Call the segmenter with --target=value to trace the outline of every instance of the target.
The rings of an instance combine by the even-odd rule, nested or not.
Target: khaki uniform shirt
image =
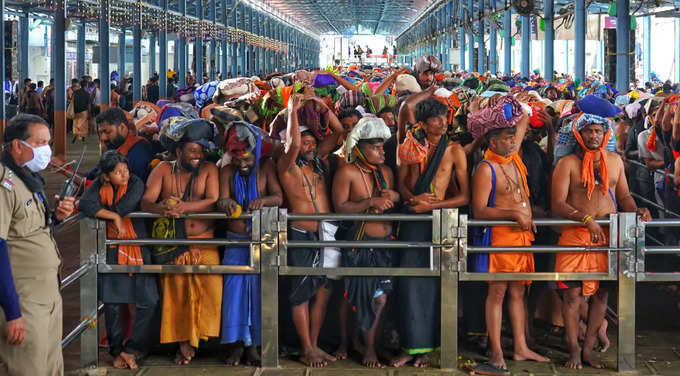
[[[6,239],[12,272],[17,292],[21,300],[28,300],[39,303],[52,303],[59,294],[59,271],[61,263],[61,256],[58,250],[50,228],[46,224],[46,212],[45,207],[38,194],[30,191],[22,181],[6,166],[0,163],[0,238]]]

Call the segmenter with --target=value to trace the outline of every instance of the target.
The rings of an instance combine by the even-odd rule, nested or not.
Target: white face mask
[[[44,170],[48,165],[51,159],[52,151],[49,145],[44,145],[37,147],[33,147],[24,141],[21,141],[23,144],[32,149],[33,153],[33,157],[30,161],[26,162],[23,166],[27,167],[30,171],[34,172],[38,172]]]

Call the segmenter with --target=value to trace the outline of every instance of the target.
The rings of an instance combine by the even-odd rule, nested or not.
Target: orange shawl
[[[605,134],[602,143],[598,149],[594,150],[590,150],[585,146],[579,131],[573,126],[573,134],[584,152],[582,163],[581,179],[587,189],[587,198],[590,200],[596,184],[594,169],[594,164],[597,153],[600,153],[600,175],[602,182],[603,191],[607,194],[609,187],[609,180],[605,149],[611,134],[611,127]]]
[[[141,253],[141,247],[138,245],[118,245],[118,265],[143,265],[143,260]],[[109,207],[119,202],[121,198],[125,195],[127,189],[127,185],[121,186],[116,193],[115,199],[112,185],[107,183],[102,185],[99,191],[100,200],[100,204]],[[137,239],[131,219],[127,217],[123,217],[122,219],[126,232],[123,236],[120,235],[113,221],[107,221],[107,237],[114,239]]]
[[[511,162],[515,163],[515,164],[519,171],[522,178],[523,185],[528,198],[530,196],[530,192],[527,180],[527,169],[521,158],[517,152],[512,153],[508,157],[504,157],[500,155],[495,153],[489,149],[487,149],[484,155],[484,159],[502,164],[506,164]]]

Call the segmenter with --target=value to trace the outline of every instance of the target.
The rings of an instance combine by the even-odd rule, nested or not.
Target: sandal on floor
[[[501,376],[509,376],[510,372],[506,369],[500,368],[493,365],[489,363],[482,363],[484,364],[479,364],[470,367],[470,371],[471,371],[476,375]]]

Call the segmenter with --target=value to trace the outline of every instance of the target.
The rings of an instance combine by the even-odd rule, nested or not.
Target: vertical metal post
[[[247,44],[247,68],[248,76],[252,76],[256,75],[254,64],[255,59],[254,56],[254,46],[251,44]],[[248,16],[247,17],[247,30],[253,34],[255,30],[254,25],[254,19],[253,14],[254,12],[252,7],[248,7],[247,12]]]
[[[179,72],[179,33],[175,33],[174,37],[173,50],[173,57],[174,55],[173,62],[173,69],[175,72]]]
[[[278,320],[279,316],[278,311],[278,248],[280,245],[279,240],[278,215],[280,210],[276,207],[266,207],[261,210],[261,227],[260,248],[261,305],[262,350],[262,367],[267,368],[274,368],[278,367]]]
[[[675,18],[674,23],[675,30],[674,37],[675,61],[680,62],[680,18]],[[679,64],[675,64],[674,68],[675,74],[675,82],[680,81],[680,63]]]
[[[209,45],[210,49],[210,54],[207,55],[208,62],[209,80],[216,80],[216,72],[218,65],[218,60],[217,47],[215,38],[211,38]],[[216,23],[216,12],[217,0],[211,0],[209,4],[209,17],[214,26]]]
[[[619,242],[618,246],[621,248],[632,248],[634,251],[621,251],[619,255],[618,276],[618,325],[617,372],[625,372],[634,371],[636,367],[635,340],[635,305],[636,291],[635,256],[636,240],[637,230],[637,219],[635,213],[619,213]]]
[[[237,61],[238,43],[236,42],[231,42],[231,72],[233,77],[236,77],[238,69],[238,59]],[[232,9],[231,18],[231,26],[236,28],[238,26],[237,22],[238,6]]]
[[[19,53],[20,72],[19,79],[19,87],[23,88],[24,84],[24,79],[29,77],[28,66],[29,68],[28,59],[28,55],[29,27],[28,23],[29,19],[29,15],[28,11],[24,11],[19,18],[20,22],[19,23],[20,28]],[[3,26],[4,28],[4,21]],[[4,52],[4,46],[3,49]]]
[[[441,237],[437,239],[433,238],[433,243],[441,245],[440,281],[441,285],[441,369],[457,369],[457,364],[458,302],[458,250],[459,226],[457,209],[442,209],[440,221],[433,223],[433,226],[441,226],[439,232]],[[433,211],[433,222],[435,217]]]
[[[479,0],[479,8],[477,13],[479,18],[478,25],[478,64],[477,68],[479,73],[482,74],[486,71],[486,60],[485,41],[484,43],[485,35],[485,28],[483,16],[484,14],[484,6],[485,8],[484,0]]]
[[[531,41],[530,34],[531,30],[530,23],[530,17],[524,16],[520,19],[522,20],[521,43],[522,52],[521,57],[521,72],[523,77],[529,77],[531,73],[530,71],[531,65],[530,57],[531,55]]]
[[[110,11],[109,0],[101,0],[98,24],[99,49],[100,61],[98,69],[98,74],[100,81],[100,96],[101,100],[100,107],[102,111],[110,106],[110,50],[109,46],[110,32],[109,26],[110,18]]]
[[[149,69],[148,74],[150,78],[157,72],[156,67],[156,54],[157,48],[156,50],[157,39],[156,32],[151,32],[149,39]]]
[[[245,40],[240,43],[240,50],[241,64],[240,71],[244,77],[248,75],[247,56],[247,51],[246,42]],[[239,6],[240,10],[239,13],[239,28],[242,30],[246,30],[247,24],[247,13],[246,8],[242,3]]]
[[[133,33],[133,86],[133,106],[142,99],[142,70],[141,66],[142,58],[141,53],[142,35],[141,24],[142,20],[141,7],[137,6],[135,9]]]
[[[186,64],[188,55],[186,49],[187,42],[186,41],[186,36],[182,35],[179,32],[175,42],[176,46],[176,50],[175,60],[179,63],[177,64],[178,70],[178,83],[181,88],[186,88],[186,77],[187,69]],[[178,0],[178,5],[179,13],[186,17],[186,0]]]
[[[490,25],[490,38],[489,61],[488,68],[492,75],[498,73],[498,61],[497,40],[497,36],[498,32],[496,28],[496,22],[492,22]],[[495,11],[496,7],[496,0],[490,0],[490,7],[491,11]]]
[[[575,48],[575,60],[574,64],[575,78],[582,80],[585,78],[585,51],[586,29],[586,17],[585,0],[575,0],[575,34],[574,38]]]
[[[475,71],[474,61],[475,43],[475,39],[471,26],[468,36],[468,71],[471,72]],[[468,7],[467,12],[468,20],[471,20],[474,16],[475,12],[474,11],[474,0],[468,0]]]
[[[121,81],[126,72],[125,68],[126,60],[125,56],[126,50],[126,28],[122,26],[119,36],[119,64],[118,71]]]
[[[54,37],[54,42],[52,50],[54,56],[55,68],[55,78],[54,129],[54,153],[58,158],[65,159],[66,155],[66,139],[67,135],[66,122],[66,91],[65,68],[65,0],[57,0],[55,4],[53,29]]]
[[[167,98],[167,87],[168,53],[167,30],[166,18],[163,16],[164,23],[160,25],[159,36],[159,98]],[[167,0],[159,0],[159,6],[167,12]]]
[[[105,232],[99,224],[104,223],[94,219],[87,218],[80,221],[80,265],[91,263],[95,266],[82,276],[79,283],[80,287],[80,312],[82,318],[89,318],[94,314],[93,318],[97,324],[96,316],[98,304],[97,289],[97,261],[99,253],[105,253]],[[80,338],[81,350],[81,366],[84,368],[94,367],[98,366],[98,331],[96,325],[88,329],[83,332]]]
[[[623,92],[628,91],[630,81],[630,19],[629,12],[630,0],[617,0],[617,25],[616,32],[617,44],[616,79],[616,89]]]
[[[204,35],[200,34],[194,39],[195,52],[194,56],[195,66],[196,81],[200,86],[203,82],[204,68],[204,45],[203,47],[204,39]],[[203,0],[196,0],[195,5],[196,3],[196,16],[199,20],[203,21]]]
[[[511,13],[512,11],[511,8],[504,11],[504,23],[503,21],[504,29],[504,43],[503,41],[504,49],[504,66],[503,71],[505,75],[510,75],[511,71],[512,47],[512,32]]]
[[[544,0],[545,34],[545,44],[544,67],[544,79],[551,81],[554,79],[554,0]]]
[[[6,119],[5,108],[6,104],[4,92],[5,78],[5,69],[0,69],[0,82],[3,86],[3,95],[0,95],[0,142],[5,142],[3,141]],[[0,45],[5,46],[5,33],[4,22],[2,27],[0,27]],[[4,20],[5,8],[5,0],[0,0],[0,20]],[[0,67],[6,67],[5,57],[5,53],[0,53]]]
[[[460,22],[465,19],[465,9],[463,5],[463,0],[458,0],[459,4],[459,18],[458,23],[459,43],[460,65],[460,70],[466,70],[466,44],[465,31]]]
[[[78,25],[77,34],[77,77],[82,78],[85,74],[85,55],[86,41],[86,21],[82,20]]]
[[[643,33],[643,50],[644,54],[643,61],[643,78],[644,82],[650,81],[651,49],[651,16],[647,16],[643,18],[643,24],[644,28]]]

